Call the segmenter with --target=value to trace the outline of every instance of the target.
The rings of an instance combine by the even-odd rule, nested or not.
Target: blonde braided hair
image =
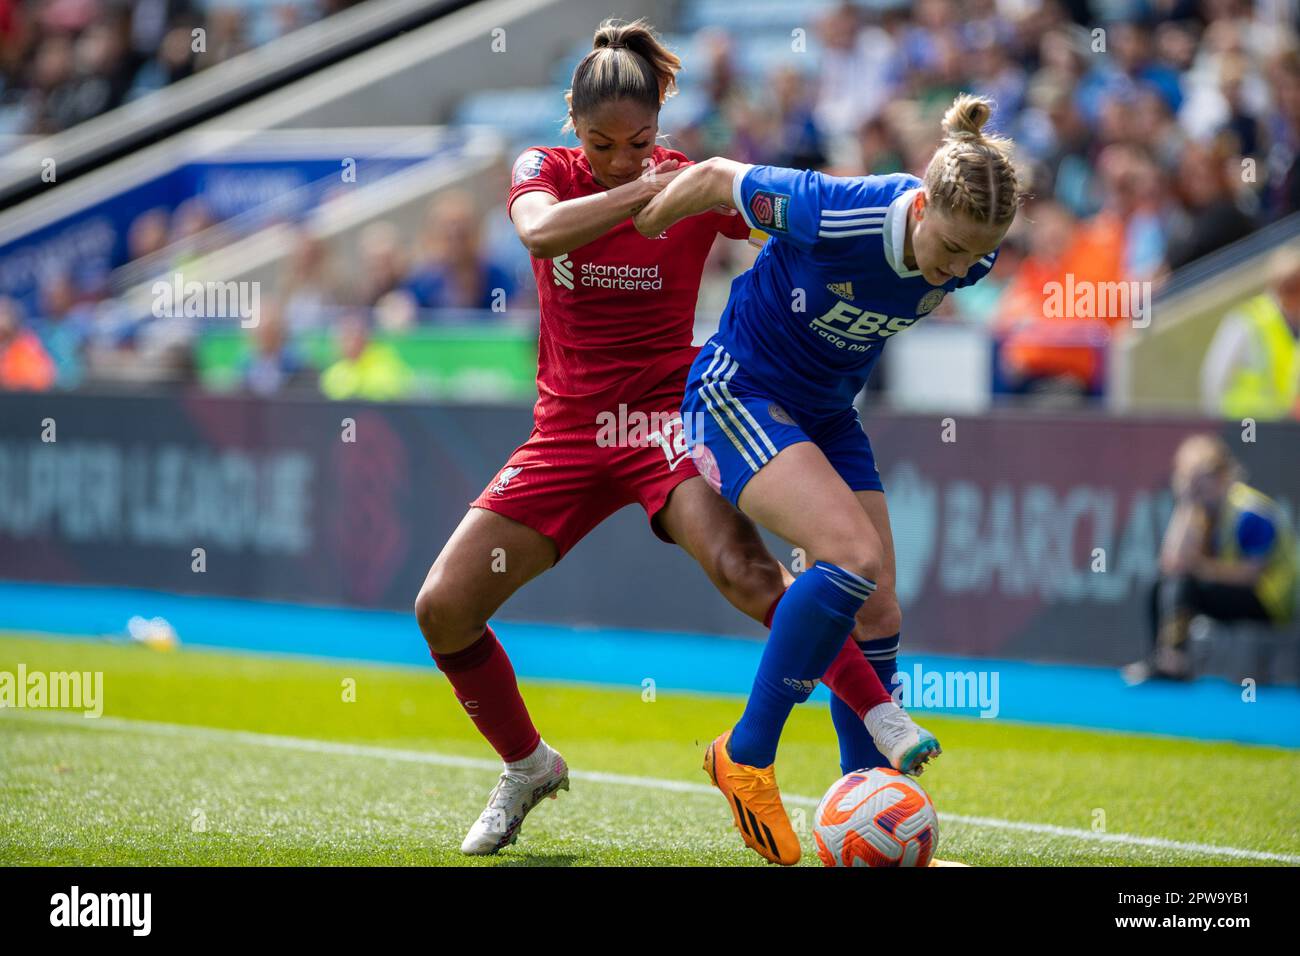
[[[943,118],[944,139],[929,163],[924,178],[928,200],[947,214],[963,216],[975,222],[996,226],[1008,225],[1014,218],[1023,197],[1011,159],[1012,142],[1005,137],[984,134],[981,130],[992,114],[992,103],[986,98],[964,93],[957,96]]]

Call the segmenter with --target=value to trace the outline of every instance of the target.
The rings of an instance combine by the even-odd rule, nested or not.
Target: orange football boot
[[[703,767],[712,782],[722,793],[731,809],[734,824],[741,834],[745,844],[770,862],[791,866],[798,862],[802,852],[799,840],[792,827],[782,804],[774,773],[774,766],[757,768],[734,762],[726,751],[731,731],[727,731],[710,744],[706,750]]]

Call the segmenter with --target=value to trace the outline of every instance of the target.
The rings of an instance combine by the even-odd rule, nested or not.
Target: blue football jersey
[[[907,209],[922,183],[908,174],[840,178],[815,172],[754,165],[736,176],[733,201],[751,227],[770,235],[752,268],[734,280],[715,340],[724,345],[748,378],[768,388],[788,406],[817,416],[851,406],[890,337],[911,327],[939,305],[946,293],[978,281],[993,267],[996,251],[978,261],[964,277],[935,288],[903,262]]]

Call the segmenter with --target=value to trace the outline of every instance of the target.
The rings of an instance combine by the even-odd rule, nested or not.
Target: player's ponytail
[[[592,50],[580,61],[573,74],[571,89],[565,93],[570,115],[565,130],[571,128],[573,117],[588,114],[599,105],[612,100],[625,99],[639,103],[657,111],[666,99],[676,92],[676,75],[681,67],[681,60],[664,46],[653,29],[646,21],[639,19],[629,23],[609,19],[601,23],[594,36]]]
[[[1013,220],[1023,198],[1011,158],[1012,141],[1001,136],[986,134],[982,129],[992,115],[992,103],[986,98],[964,93],[957,96],[943,118],[944,139],[928,165],[924,180],[928,200],[946,213],[993,226],[1004,226]]]

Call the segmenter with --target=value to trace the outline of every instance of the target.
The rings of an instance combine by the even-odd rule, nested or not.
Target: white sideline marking
[[[4,707],[0,714],[87,729],[103,729],[164,736],[196,738],[225,743],[236,743],[310,753],[360,757],[488,771],[499,774],[502,764],[498,761],[413,750],[338,742],[200,726],[108,717],[89,719],[78,714],[28,711],[16,712]],[[1118,833],[1112,834],[1054,825],[941,812],[942,822],[1128,846],[1135,846],[1240,859],[1300,864],[1300,856]],[[571,779],[611,785],[630,786],[671,792],[712,795],[717,792],[711,785],[651,777],[592,771],[570,770]],[[785,803],[815,807],[820,798],[783,793]]]

